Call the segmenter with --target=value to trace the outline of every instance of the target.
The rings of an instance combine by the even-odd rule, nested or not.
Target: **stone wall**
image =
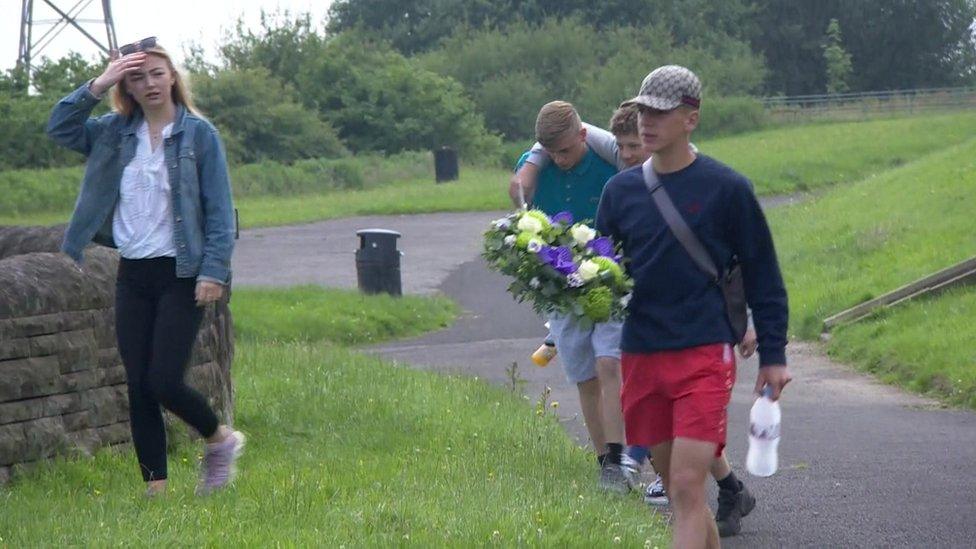
[[[96,246],[88,247],[84,264],[79,267],[69,258],[57,252],[64,227],[36,228],[0,227],[0,485],[21,469],[59,454],[89,454],[99,447],[130,441],[125,374],[116,346],[114,326],[114,284],[118,258],[116,251]],[[206,395],[224,422],[232,423],[233,399],[230,369],[233,356],[233,326],[226,303],[208,307],[192,357],[187,380]]]

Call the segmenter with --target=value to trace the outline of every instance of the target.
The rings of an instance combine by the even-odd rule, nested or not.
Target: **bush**
[[[16,68],[0,73],[0,152],[0,170],[11,170],[71,166],[81,164],[85,159],[78,154],[58,146],[46,136],[45,128],[51,112],[57,101],[100,72],[103,65],[102,61],[87,61],[75,52],[55,61],[43,57],[34,67],[32,82],[34,95],[26,94],[26,79],[23,69]],[[104,101],[93,110],[96,116],[108,111],[108,101]]]
[[[509,141],[504,143],[498,156],[498,163],[501,168],[508,170],[514,170],[517,163],[523,153],[531,148],[534,143],[534,139],[522,139],[524,140]]]
[[[536,117],[541,106],[553,99],[550,89],[538,75],[520,71],[500,75],[498,78],[486,80],[475,87],[473,95],[486,119],[492,121],[492,129],[509,138],[533,135]]]
[[[310,56],[299,77],[298,89],[303,90],[303,99],[307,106],[317,108],[338,130],[340,136],[352,150],[391,153],[421,149],[430,150],[443,146],[457,147],[463,157],[471,158],[494,154],[500,141],[485,131],[482,119],[458,82],[419,67],[382,43],[366,44],[362,36],[351,34],[337,37],[329,41],[322,50]]]
[[[769,123],[769,116],[762,104],[759,100],[747,97],[705,99],[702,104],[699,129],[695,132],[695,136],[710,137],[755,131],[766,127]]]
[[[263,68],[221,71],[212,76],[203,74],[195,75],[193,82],[199,106],[222,132],[231,163],[250,163],[268,160],[289,163],[305,158],[338,157],[347,153],[336,132],[328,123],[320,119],[316,111],[307,109],[293,99],[294,91],[273,77]]]
[[[418,58],[425,67],[458,80],[464,85],[485,117],[487,128],[503,134],[506,139],[532,138],[534,120],[539,108],[548,101],[562,99],[574,102],[584,120],[604,127],[620,101],[635,94],[643,77],[656,66],[675,63],[687,66],[696,72],[704,83],[706,96],[745,95],[760,88],[766,71],[761,57],[753,54],[745,42],[720,34],[708,37],[708,42],[701,41],[678,44],[672,38],[667,20],[651,26],[598,30],[577,19],[550,19],[538,26],[519,23],[500,30],[461,28],[438,49]]]
[[[384,41],[353,31],[322,38],[314,31],[307,16],[300,16],[292,20],[286,15],[262,19],[262,30],[255,34],[238,27],[238,35],[222,48],[225,65],[238,70],[251,69],[269,70],[272,75],[301,93],[295,96],[304,106],[332,124],[345,144],[356,153],[365,151],[390,154],[408,150],[431,150],[443,146],[457,147],[466,160],[495,155],[500,140],[485,131],[483,120],[476,107],[457,82],[425,69],[395,51]]]
[[[575,19],[562,21],[550,20],[537,28],[521,22],[501,31],[461,28],[438,49],[419,58],[423,66],[459,81],[472,96],[480,112],[484,113],[488,130],[502,133],[506,139],[519,139],[532,136],[536,114],[543,104],[554,99],[575,100],[580,78],[598,65],[600,35]],[[581,40],[585,36],[593,36],[593,40]]]
[[[84,161],[83,156],[55,144],[44,132],[51,110],[58,99],[30,96],[5,96],[0,93],[0,150],[4,152],[0,157],[0,170],[35,168],[44,168],[77,165]]]

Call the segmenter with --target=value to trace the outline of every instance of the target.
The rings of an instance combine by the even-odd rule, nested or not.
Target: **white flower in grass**
[[[598,264],[591,260],[584,260],[580,265],[577,272],[584,281],[592,280],[598,276],[600,268]]]
[[[595,238],[596,234],[595,230],[583,224],[577,224],[570,229],[570,233],[577,245],[581,247],[586,245],[587,243]]]
[[[527,250],[532,253],[536,253],[540,251],[545,244],[543,241],[537,238],[533,238],[529,240],[527,246]]]
[[[503,241],[505,245],[510,247],[515,245],[517,238],[515,235],[509,235],[504,238],[504,241]]]
[[[542,222],[538,219],[529,215],[524,215],[518,220],[517,227],[520,231],[527,232],[534,234],[538,234],[543,228]]]

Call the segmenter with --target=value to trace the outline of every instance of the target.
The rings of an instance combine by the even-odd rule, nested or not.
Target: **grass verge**
[[[301,286],[284,289],[262,289],[249,287],[234,290],[232,303],[237,337],[244,340],[285,342],[300,341],[309,342],[326,341],[332,344],[349,345],[371,344],[392,339],[413,336],[446,327],[452,322],[458,311],[456,303],[442,296],[427,297],[413,296],[394,297],[384,294],[367,296],[352,290],[326,289],[314,286]]]
[[[460,181],[434,185],[426,155],[409,152],[391,159],[367,157],[327,161],[307,160],[288,167],[272,163],[241,166],[231,171],[243,227],[282,225],[350,216],[509,209],[507,194],[508,169],[462,166]],[[976,113],[957,113],[858,122],[822,123],[762,131],[725,138],[699,141],[702,151],[730,164],[753,180],[758,194],[771,195],[808,191],[843,183],[851,183],[908,163],[967,140],[976,121]],[[0,206],[0,224],[51,224],[68,220],[82,170],[72,169],[0,172],[0,196],[8,197]]]
[[[976,112],[955,113],[855,122],[813,123],[740,135],[732,137],[704,141],[698,144],[703,152],[725,162],[750,178],[761,196],[808,191],[841,183],[851,183],[905,164],[969,140],[973,134],[972,129],[976,123]]]
[[[393,182],[380,187],[359,191],[348,191],[314,195],[246,197],[237,201],[242,227],[276,226],[360,215],[378,215],[501,210],[512,207],[507,195],[508,172],[499,169],[483,168],[465,168],[457,181],[435,184],[432,179],[414,179]]]
[[[853,364],[889,383],[900,384],[914,391],[941,399],[951,404],[976,408],[976,348],[973,344],[972,328],[976,320],[976,288],[960,288],[933,299],[925,299],[888,310],[869,319],[838,329],[829,342],[828,349],[831,356]]]
[[[664,546],[668,530],[637,498],[611,498],[595,489],[593,458],[573,444],[551,414],[537,415],[518,394],[475,380],[401,368],[333,344],[346,336],[322,323],[304,336],[274,322],[306,307],[310,318],[319,315],[370,317],[389,315],[387,304],[365,299],[360,307],[322,307],[328,292],[313,300],[307,288],[294,295],[237,291],[232,304],[245,336],[238,342],[235,369],[237,426],[251,435],[247,452],[241,460],[241,475],[233,489],[203,499],[192,496],[199,447],[180,443],[171,456],[170,494],[150,501],[141,497],[141,484],[131,450],[105,450],[93,458],[50,463],[0,491],[0,546],[110,545],[331,546],[601,546],[618,542],[626,546]],[[438,323],[444,308],[436,314],[419,313],[428,327]]]
[[[794,329],[801,337],[811,338],[819,334],[823,318],[973,256],[972,214],[976,205],[976,139],[907,165],[849,186],[835,188],[818,199],[772,210],[770,218],[791,299],[791,318]]]
[[[976,140],[972,140],[852,185],[832,189],[817,199],[769,213],[790,297],[792,333],[810,340],[819,336],[823,318],[973,256],[972,212],[976,210]],[[912,389],[933,394],[954,403],[973,405],[976,388],[973,383],[974,360],[971,345],[962,343],[963,336],[976,321],[976,310],[966,305],[972,301],[971,289],[940,298],[902,305],[878,317],[836,329],[829,347],[834,355]],[[959,318],[938,318],[950,311]]]

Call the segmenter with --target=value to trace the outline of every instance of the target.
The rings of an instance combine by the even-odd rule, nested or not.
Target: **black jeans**
[[[116,288],[116,328],[119,352],[126,368],[132,437],[144,481],[167,479],[166,435],[161,406],[175,414],[205,437],[213,436],[218,427],[218,419],[203,395],[189,387],[184,381],[185,369],[191,354],[204,311],[195,304],[195,279],[176,278],[174,258],[154,258],[138,260],[120,259]]]

